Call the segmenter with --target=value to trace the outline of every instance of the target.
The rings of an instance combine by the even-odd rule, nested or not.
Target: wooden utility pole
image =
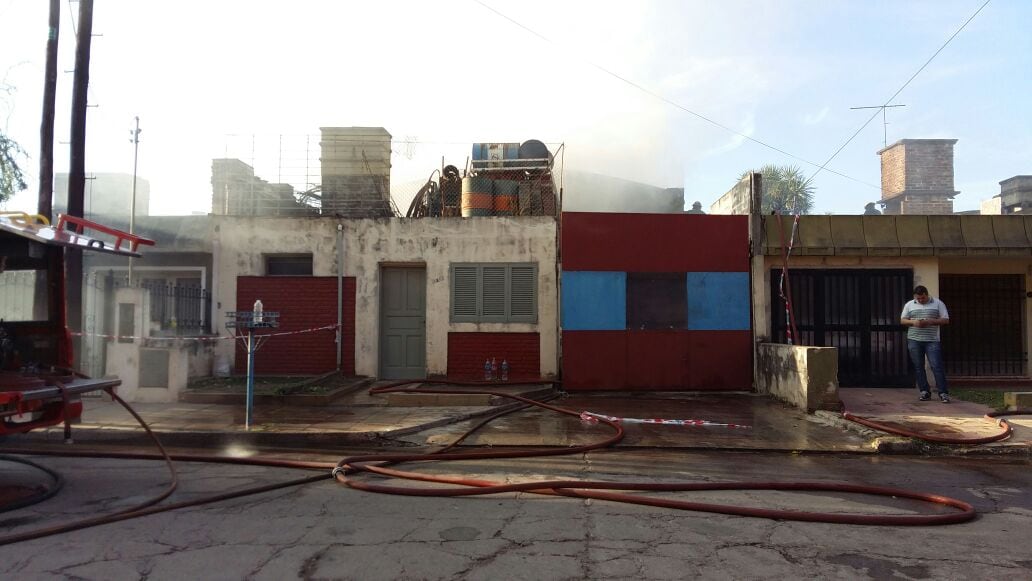
[[[58,50],[61,4],[60,0],[49,0],[49,21],[46,53],[45,76],[42,111],[40,165],[37,213],[52,220],[53,180],[53,156]]]
[[[84,217],[85,163],[85,149],[87,98],[92,30],[93,0],[80,0],[73,83],[70,140],[70,160],[68,202],[67,213],[72,216]],[[66,252],[66,291],[67,320],[69,328],[73,331],[82,331],[82,310],[83,262],[82,249],[68,248]],[[76,349],[74,353],[81,354],[81,349]]]

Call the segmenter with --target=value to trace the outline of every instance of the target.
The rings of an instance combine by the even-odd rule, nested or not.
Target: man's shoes
[[[942,403],[950,403],[950,398],[948,394],[944,393],[939,393],[939,397]]]
[[[921,391],[923,392],[920,392],[919,401],[928,401],[931,399],[930,394],[930,392],[925,391]]]

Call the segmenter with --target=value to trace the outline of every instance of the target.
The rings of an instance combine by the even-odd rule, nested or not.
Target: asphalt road
[[[674,452],[636,450],[536,460],[469,462],[426,468],[430,471],[506,481],[553,478],[665,481],[778,480],[839,481],[907,488],[946,495],[974,504],[980,517],[965,524],[920,528],[801,523],[679,511],[601,501],[513,493],[486,497],[430,498],[380,495],[349,489],[329,480],[274,492],[173,511],[0,547],[0,577],[10,579],[661,579],[877,578],[1032,579],[1032,472],[1029,460],[995,459]],[[33,459],[60,472],[67,481],[61,493],[39,505],[0,514],[0,534],[15,533],[123,509],[164,489],[168,473],[159,461],[41,457]],[[883,498],[831,493],[749,492],[678,493],[677,497],[761,507],[880,514],[933,513],[948,509]],[[179,462],[181,485],[167,503],[313,474],[289,469]],[[31,468],[3,462],[0,472],[6,480],[36,478]]]

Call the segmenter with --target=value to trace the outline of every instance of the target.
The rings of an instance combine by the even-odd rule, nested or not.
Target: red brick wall
[[[509,380],[532,380],[540,378],[540,333],[496,333],[474,332],[450,332],[448,336],[448,377],[453,379],[484,380],[484,363],[486,359],[495,358],[500,369],[503,360],[507,360],[510,367]]]
[[[246,310],[258,299],[262,300],[264,310],[280,312],[280,328],[256,330],[256,334],[280,333],[333,325],[337,322],[337,277],[275,276],[271,277],[237,277],[237,309]],[[312,375],[333,371],[336,366],[335,332],[332,328],[313,332],[271,337],[265,340],[255,359],[255,371],[257,375]],[[354,277],[345,277],[343,289],[343,322],[342,371],[349,376],[355,374],[355,303],[356,289]],[[247,357],[241,342],[237,340],[235,373],[245,374]]]

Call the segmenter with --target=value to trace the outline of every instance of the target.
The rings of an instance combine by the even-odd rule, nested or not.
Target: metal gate
[[[913,271],[900,269],[830,270],[789,269],[789,280],[796,326],[800,336],[796,343],[802,345],[837,347],[839,355],[839,382],[841,386],[902,387],[913,385],[908,365],[905,333],[898,320],[904,303],[912,298]],[[773,341],[787,343],[785,305],[778,292],[781,270],[771,270],[772,321]]]
[[[963,376],[1024,376],[1026,354],[1024,339],[1025,282],[1022,274],[1005,274],[1001,275],[940,275],[940,294],[950,313],[950,324],[942,328],[943,347],[947,374]]]

